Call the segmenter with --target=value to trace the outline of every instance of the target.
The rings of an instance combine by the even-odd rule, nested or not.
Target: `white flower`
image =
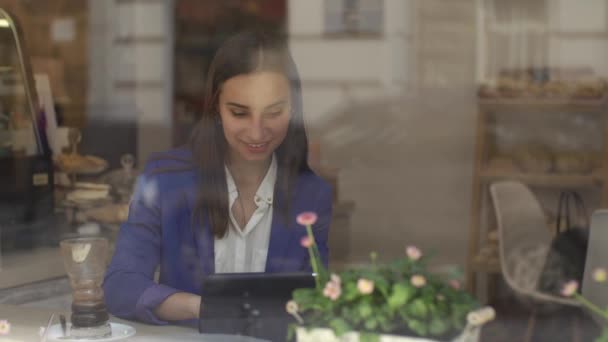
[[[11,330],[11,326],[9,322],[6,320],[0,320],[0,336],[4,336],[9,334]]]
[[[420,275],[415,275],[411,277],[410,281],[412,285],[418,288],[420,288],[426,285],[426,279],[424,276]]]
[[[606,281],[608,278],[608,272],[603,268],[599,268],[595,270],[594,269],[593,276],[594,280],[601,283]]]
[[[362,278],[360,278],[357,283],[357,287],[360,293],[363,294],[371,294],[374,290],[374,282],[370,280]]]
[[[420,259],[422,255],[422,253],[419,248],[418,248],[414,246],[408,246],[406,249],[406,253],[408,257],[410,259],[415,261]]]
[[[332,273],[330,277],[330,281],[331,281],[339,285],[341,284],[341,279],[337,274],[333,273]]]
[[[294,314],[298,312],[299,310],[298,304],[295,301],[291,300],[286,303],[286,310],[288,313],[293,315]]]

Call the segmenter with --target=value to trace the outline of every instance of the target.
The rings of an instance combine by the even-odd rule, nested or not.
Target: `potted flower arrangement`
[[[289,339],[296,338],[298,342],[319,341],[380,341],[384,342],[429,341],[478,341],[480,326],[495,317],[492,307],[481,308],[471,295],[461,289],[460,281],[444,279],[427,271],[426,258],[418,248],[410,246],[405,249],[404,257],[389,263],[378,263],[375,252],[371,254],[371,265],[367,268],[348,270],[338,273],[331,273],[323,266],[311,228],[317,218],[316,213],[306,212],[297,216],[297,222],[306,227],[307,235],[301,239],[301,246],[308,249],[313,271],[316,275],[316,287],[298,289],[293,292],[292,299],[286,305],[286,310],[300,323],[291,327]]]

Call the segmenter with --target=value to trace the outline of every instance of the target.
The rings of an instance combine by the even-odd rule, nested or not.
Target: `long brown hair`
[[[194,160],[198,167],[199,177],[199,186],[196,212],[204,223],[206,218],[215,236],[221,238],[225,236],[229,221],[229,209],[228,192],[224,167],[226,160],[228,144],[219,121],[219,96],[223,83],[233,77],[258,71],[270,71],[279,72],[286,76],[290,84],[291,116],[286,137],[275,152],[277,163],[277,180],[275,185],[273,207],[283,212],[283,216],[287,224],[289,215],[289,203],[299,174],[310,170],[307,161],[307,150],[308,142],[304,125],[300,79],[294,62],[288,50],[284,37],[260,31],[246,31],[229,38],[219,49],[211,62],[203,94],[204,106],[201,117],[195,128],[190,142]]]

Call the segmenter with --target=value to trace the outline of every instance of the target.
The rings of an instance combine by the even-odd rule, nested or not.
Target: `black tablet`
[[[201,291],[202,302],[200,311],[199,332],[209,334],[229,334],[249,336],[274,341],[286,341],[288,323],[296,321],[285,311],[285,303],[291,299],[293,290],[300,288],[311,288],[315,286],[314,274],[307,273],[218,273],[204,278]]]

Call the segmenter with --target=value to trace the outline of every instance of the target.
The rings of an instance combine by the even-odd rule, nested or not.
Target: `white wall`
[[[552,3],[551,12],[551,29],[554,33],[550,41],[550,47],[551,65],[573,67],[587,66],[593,68],[598,74],[608,78],[608,0],[588,0],[584,1],[568,0],[557,0]]]
[[[310,0],[304,1],[290,0],[288,4],[288,29],[290,36],[290,46],[302,78],[307,118],[314,135],[314,127],[321,125],[332,110],[355,98],[375,96],[379,94],[400,93],[408,79],[408,64],[403,62],[405,47],[411,43],[406,18],[410,0],[385,0],[385,35],[379,38],[339,38],[329,39],[323,36],[323,20],[324,0]]]
[[[365,260],[372,250],[379,251],[382,258],[402,255],[406,243],[419,244],[434,250],[439,244],[434,239],[445,230],[445,223],[462,214],[466,207],[450,204],[445,195],[461,191],[461,175],[470,178],[470,163],[465,163],[463,171],[451,164],[455,159],[445,159],[444,155],[459,144],[468,130],[457,126],[438,127],[436,120],[444,120],[447,114],[434,111],[431,115],[413,98],[399,102],[398,98],[410,96],[416,80],[412,62],[415,62],[413,0],[385,0],[384,34],[377,38],[328,38],[323,35],[323,18],[324,0],[303,1],[293,0],[289,2],[289,23],[290,45],[303,80],[304,106],[312,138],[322,141],[322,160],[326,165],[340,168],[339,195],[341,200],[353,200],[356,204],[349,231],[341,242],[349,245],[350,256],[348,261],[356,263]],[[461,250],[455,253],[463,257],[467,239],[458,230],[466,231],[466,217],[464,222],[442,237],[456,237]],[[452,258],[454,254],[446,251],[444,260]],[[430,189],[429,183],[441,184]],[[442,209],[440,213],[432,213],[438,207]],[[450,169],[449,174],[444,173],[447,165]]]
[[[173,0],[151,1],[128,1],[108,0],[106,1],[89,1],[91,23],[90,66],[90,98],[89,115],[104,116],[113,120],[131,123],[135,122],[137,126],[137,146],[136,151],[139,165],[145,161],[150,153],[165,150],[171,147],[172,137],[173,57]]]
[[[548,27],[544,26],[540,17],[536,18],[535,23],[537,28],[547,30],[546,36],[536,35],[534,44],[529,44],[528,50],[532,50],[537,45],[548,43],[548,61],[549,66],[558,68],[563,67],[584,67],[591,68],[599,76],[608,76],[608,0],[590,0],[586,1],[566,0],[545,0],[548,13],[547,17]],[[484,70],[485,66],[484,49],[501,49],[500,42],[498,46],[478,46],[478,72],[480,81],[487,78]],[[477,0],[479,11],[478,23],[482,25],[484,14],[483,10],[491,0]],[[487,43],[482,39],[484,30],[480,29],[479,44]],[[511,29],[512,33],[519,28],[515,24]],[[529,6],[534,6],[538,2],[528,2]],[[534,66],[544,62],[534,60]],[[508,17],[509,13],[505,13],[504,17]],[[490,40],[487,44],[492,45]],[[529,40],[532,35],[528,35]]]
[[[289,23],[290,43],[303,80],[305,111],[313,138],[322,140],[322,161],[328,165],[340,167],[340,199],[355,201],[356,207],[348,236],[344,239],[350,246],[352,261],[364,259],[370,250],[376,250],[389,256],[401,254],[404,243],[414,243],[436,252],[440,263],[463,264],[466,256],[471,210],[471,185],[473,173],[476,113],[475,54],[474,50],[475,32],[468,29],[474,25],[475,0],[454,0],[449,4],[461,12],[452,14],[440,0],[386,0],[385,35],[380,39],[352,39],[330,40],[322,36],[324,0],[290,0],[289,5]],[[573,0],[551,1],[552,32],[576,32],[554,36],[550,55],[561,65],[575,65],[588,64],[606,76],[608,61],[607,34],[597,34],[607,31],[606,0],[581,1]],[[416,18],[415,5],[423,3],[434,21],[440,20],[440,28],[449,32],[451,24],[463,33],[460,40],[471,44],[452,43],[453,54],[432,57],[420,55],[422,44],[432,52],[433,43],[446,41],[433,32],[435,22],[427,22],[428,36],[421,36],[419,22],[429,18]],[[428,74],[448,70],[457,76],[449,77],[446,89],[436,91],[419,88],[415,63]],[[436,36],[427,42],[420,39]],[[396,101],[394,97],[401,97],[403,102]]]

